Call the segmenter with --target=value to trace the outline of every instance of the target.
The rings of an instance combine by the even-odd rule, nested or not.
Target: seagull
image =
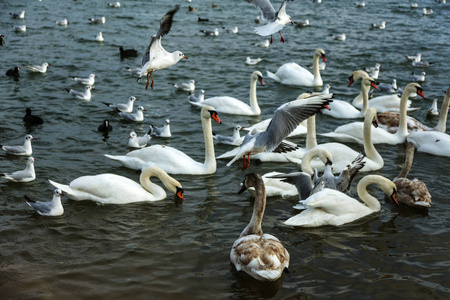
[[[133,111],[134,100],[135,101],[139,100],[136,97],[132,96],[131,96],[126,104],[124,103],[113,103],[101,102],[103,103],[114,110],[119,109],[121,112],[130,113]]]
[[[108,6],[114,8],[119,8],[121,6],[120,2],[114,2],[112,3],[108,3]]]
[[[5,46],[5,44],[4,35],[0,34],[0,44],[1,46]]]
[[[26,25],[18,25],[14,26],[10,26],[13,27],[15,32],[26,32]]]
[[[7,76],[11,76],[15,78],[21,77],[20,76],[20,68],[18,67],[13,68],[15,69],[8,69],[6,73],[4,74]]]
[[[98,126],[98,131],[101,132],[107,133],[108,132],[113,130],[113,129],[108,120],[104,120],[102,124]]]
[[[79,92],[72,89],[65,89],[69,94],[78,99],[89,101],[91,100],[91,89],[93,89],[93,86],[91,86],[87,85],[86,87],[85,85],[85,91],[83,92]]]
[[[23,19],[25,16],[25,11],[22,11],[18,13],[8,13],[10,14],[12,18],[18,18]]]
[[[48,216],[59,216],[63,215],[64,211],[61,201],[62,192],[59,188],[54,190],[52,201],[46,202],[35,201],[31,199],[27,196],[26,195],[24,196],[27,201],[27,204],[36,211],[39,215]]]
[[[239,26],[236,26],[231,28],[221,27],[227,32],[237,34],[239,30],[238,27]]]
[[[418,54],[414,56],[404,55],[405,56],[407,60],[411,62],[416,60],[419,61],[420,61],[422,56],[419,52]]]
[[[426,72],[421,72],[420,76],[419,74],[414,74],[414,72],[412,72],[412,81],[420,82],[424,82],[425,80]]]
[[[358,8],[365,7],[366,6],[365,2],[357,2],[356,5],[356,7],[360,7]]]
[[[95,82],[95,78],[97,78],[98,77],[94,74],[90,74],[89,77],[85,78],[73,76],[68,76],[77,82],[84,85],[93,86]]]
[[[204,96],[205,92],[204,90],[201,90],[198,97],[197,97],[193,94],[189,93],[188,100],[190,102],[202,102],[204,100]]]
[[[368,73],[369,77],[373,78],[374,79],[378,79],[379,75],[380,69],[378,66],[377,68],[373,69],[374,70]]]
[[[25,140],[23,145],[19,146],[4,146],[0,145],[1,148],[9,154],[16,155],[29,156],[33,153],[32,152],[31,140],[35,140],[36,139],[32,137],[34,136],[28,134],[28,135],[25,136]]]
[[[133,49],[125,49],[125,51],[123,47],[120,47],[119,49],[121,58],[132,57],[137,57],[138,55],[138,54],[137,50]]]
[[[270,41],[269,40],[265,40],[264,42],[255,43],[254,45],[257,47],[262,47],[269,48],[270,44]]]
[[[310,23],[309,19],[305,19],[304,21],[297,21],[293,23],[298,27],[306,27],[310,26]]]
[[[46,62],[45,61],[42,65],[38,65],[26,66],[26,68],[32,72],[37,73],[46,73],[47,69],[47,67],[51,64],[49,64]]]
[[[330,109],[328,105],[332,100],[333,94],[326,95],[319,95],[305,99],[295,100],[286,103],[277,108],[270,123],[265,131],[261,131],[254,129],[245,136],[241,146],[237,154],[226,166],[230,166],[231,164],[242,156],[244,156],[244,171],[250,164],[250,155],[251,153],[255,154],[263,152],[270,152],[276,149],[280,144],[301,122],[314,114],[324,108]],[[245,155],[249,155],[247,161],[245,159]]]
[[[44,123],[43,119],[40,117],[36,115],[32,115],[31,113],[31,109],[30,108],[26,108],[26,113],[24,117],[23,118],[23,122],[27,124],[28,125],[39,125]]]
[[[150,140],[151,138],[150,134],[151,132],[151,128],[144,136],[140,137],[138,137],[136,133],[133,131],[130,133],[128,142],[128,146],[132,148],[142,148],[146,146]]]
[[[381,92],[397,93],[397,88],[398,90],[396,79],[393,79],[392,82],[392,84],[382,83],[378,84],[378,90]]]
[[[372,28],[381,29],[385,29],[386,22],[384,21],[382,21],[381,24],[372,24]]]
[[[418,8],[418,3],[412,3],[410,6],[410,8]]]
[[[164,124],[162,128],[159,128],[153,125],[150,125],[151,132],[151,136],[152,135],[159,137],[166,137],[164,138],[170,137],[172,136],[170,130],[170,120],[168,119],[166,119]]]
[[[289,22],[293,24],[290,16],[286,14],[286,4],[288,0],[283,0],[283,1],[278,11],[275,10],[269,0],[245,0],[245,1],[254,5],[261,10],[261,20],[267,20],[268,24],[259,27],[255,27],[255,31],[258,35],[265,36],[271,35],[270,43],[272,44],[273,42],[272,34],[278,31],[280,35],[280,41],[284,43],[284,39],[280,32],[285,26]]]
[[[437,107],[437,103],[438,99],[436,97],[433,101],[432,105],[430,107],[427,112],[427,115],[430,116],[435,116],[439,115],[439,112]]]
[[[123,112],[116,108],[116,110],[118,113],[124,120],[137,122],[141,122],[144,120],[144,116],[143,112],[146,111],[144,107],[139,105],[134,113],[129,113]]]
[[[24,170],[16,171],[12,173],[1,173],[0,176],[4,178],[13,182],[30,182],[35,180],[36,176],[34,167],[34,163],[35,159],[33,157],[29,157],[27,161],[27,165],[25,169]]]
[[[246,59],[246,64],[249,65],[255,65],[259,63],[262,59],[260,58],[253,59],[248,56]]]
[[[100,18],[91,18],[87,19],[89,20],[91,24],[105,24],[106,20],[106,19],[104,16]]]
[[[60,26],[66,26],[68,25],[68,21],[67,19],[64,19],[60,20],[55,22],[55,23]]]
[[[210,36],[218,36],[219,34],[219,30],[220,29],[216,28],[212,31],[206,30],[198,30],[201,32],[205,35]]]
[[[219,143],[231,145],[236,146],[240,146],[242,142],[242,140],[240,134],[240,130],[244,128],[243,127],[239,125],[235,125],[237,126],[234,126],[233,134],[231,137],[229,136],[220,135],[213,133],[213,138]]]
[[[341,41],[345,41],[346,39],[346,34],[342,33],[343,34],[332,34],[330,35],[333,39]]]
[[[160,22],[160,27],[156,35],[152,36],[150,43],[145,53],[141,64],[142,68],[137,80],[138,82],[143,75],[147,75],[147,83],[145,88],[147,89],[149,84],[149,74],[152,80],[151,87],[153,90],[154,80],[152,76],[153,72],[159,70],[167,68],[177,63],[182,58],[188,59],[181,51],[175,51],[171,53],[166,51],[162,46],[161,41],[162,37],[168,34],[171,28],[174,14],[179,10],[180,6],[178,4],[176,7],[167,12]]]
[[[416,58],[412,61],[412,66],[415,67],[427,67],[432,64],[431,62],[423,61],[421,60],[422,56],[421,54],[418,54]]]
[[[433,10],[430,8],[431,9],[423,8],[423,15],[429,15],[433,14]]]
[[[99,42],[103,42],[104,40],[102,33],[103,32],[98,32],[96,36],[95,40]]]
[[[189,80],[189,82],[188,83],[182,82],[184,83],[176,83],[172,86],[178,90],[192,92],[195,90],[195,84],[196,84],[195,80]]]

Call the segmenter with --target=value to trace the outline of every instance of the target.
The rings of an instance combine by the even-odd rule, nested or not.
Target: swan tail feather
[[[278,82],[281,82],[281,79],[275,74],[269,71],[267,71],[267,76],[272,79]]]

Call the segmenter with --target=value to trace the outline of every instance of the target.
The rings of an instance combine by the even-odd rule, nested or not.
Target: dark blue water
[[[128,152],[127,137],[133,129],[141,136],[151,124],[162,125],[166,117],[171,120],[173,138],[152,140],[150,144],[166,144],[184,151],[199,162],[204,160],[204,147],[198,110],[189,106],[186,92],[177,92],[170,84],[195,78],[198,90],[205,89],[206,97],[229,95],[247,101],[250,74],[255,70],[275,72],[281,64],[292,61],[304,66],[310,65],[315,48],[325,49],[328,61],[322,77],[339,99],[351,101],[359,91],[358,85],[347,89],[347,79],[352,71],[379,63],[383,66],[378,81],[389,83],[394,77],[402,88],[409,83],[412,68],[403,55],[423,54],[423,59],[434,62],[426,71],[427,79],[422,85],[427,98],[414,100],[414,105],[423,108],[413,115],[425,124],[435,126],[437,119],[426,119],[426,112],[435,97],[441,103],[448,84],[449,35],[448,28],[449,5],[421,0],[419,9],[410,9],[409,2],[372,0],[362,9],[355,8],[354,1],[325,1],[321,4],[298,0],[288,4],[288,12],[294,21],[309,18],[311,26],[302,30],[289,24],[282,32],[287,43],[281,44],[276,34],[271,48],[256,48],[252,45],[265,39],[253,33],[254,18],[260,13],[245,1],[221,1],[216,9],[210,1],[122,1],[120,9],[109,8],[106,1],[5,1],[0,2],[0,32],[5,36],[6,46],[0,48],[1,72],[18,65],[23,70],[19,82],[1,74],[0,144],[21,144],[27,132],[38,138],[33,143],[37,179],[27,185],[0,181],[1,200],[0,219],[0,294],[5,298],[179,299],[274,298],[445,299],[449,297],[449,175],[447,158],[417,153],[409,177],[417,177],[427,184],[434,203],[427,213],[395,207],[383,200],[383,193],[377,189],[370,189],[382,203],[382,212],[344,226],[304,229],[285,227],[282,222],[296,213],[292,207],[298,199],[269,198],[262,229],[278,237],[291,254],[290,273],[276,286],[258,284],[232,272],[229,260],[230,247],[250,219],[253,201],[249,194],[237,195],[244,174],[238,163],[227,169],[225,161],[218,161],[216,174],[204,176],[174,176],[184,186],[186,199],[180,206],[170,198],[156,203],[100,206],[90,201],[76,202],[63,197],[64,217],[47,218],[36,215],[24,202],[23,195],[45,201],[50,200],[53,188],[46,179],[67,183],[80,176],[112,172],[138,181],[138,173],[104,157],[104,153],[120,155]],[[140,66],[141,58],[120,60],[118,47],[135,48],[142,56],[151,37],[158,30],[160,18],[177,3],[181,4],[170,33],[162,41],[168,51],[180,50],[189,57],[171,68],[155,72],[155,90],[144,90],[145,82],[136,83],[136,75],[124,70]],[[259,117],[220,115],[223,125],[213,124],[214,132],[230,135],[235,124],[246,126],[271,116],[277,107],[309,89],[285,87],[265,77],[266,86],[258,88],[258,98],[263,114]],[[143,124],[125,123],[101,102],[124,102],[133,94],[147,110]],[[384,169],[374,172],[392,179],[399,173],[403,160],[403,145],[376,145],[385,162]],[[91,102],[72,99],[64,88],[82,89],[68,75],[86,76],[91,73],[98,75]],[[26,159],[0,153],[0,173],[23,169]],[[27,106],[45,119],[44,125],[29,129],[21,122]],[[251,165],[248,172],[291,171],[295,166],[265,163]],[[318,133],[327,132],[347,122],[319,115],[317,119]],[[31,64],[41,64],[46,61],[51,64],[46,74],[30,74],[24,66]],[[106,138],[95,129],[108,118],[115,130]],[[105,25],[89,25],[87,18],[106,16]],[[245,65],[246,56],[264,58],[257,66]],[[347,33],[347,41],[339,43],[329,37],[335,33]],[[205,37],[198,30],[222,30],[218,37]],[[8,13],[26,10],[25,20],[14,20]],[[27,33],[15,33],[10,25],[27,24]],[[388,22],[385,30],[370,30],[370,23]],[[436,13],[423,18],[420,8],[430,6]],[[239,34],[226,33],[221,27],[239,26]],[[216,145],[216,156],[232,149],[228,146]],[[55,20],[69,19],[68,27],[56,26]],[[98,31],[103,32],[104,43],[95,42]],[[198,7],[198,12],[188,12],[187,5]],[[197,17],[209,18],[210,22],[198,23]],[[304,145],[304,138],[293,138],[294,142]],[[331,141],[319,136],[319,143]],[[355,187],[349,194],[356,196]]]

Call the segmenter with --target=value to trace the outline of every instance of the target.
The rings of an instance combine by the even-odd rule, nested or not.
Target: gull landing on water
[[[280,41],[284,43],[284,39],[280,32],[288,22],[293,23],[290,16],[286,12],[286,4],[288,0],[284,0],[281,5],[278,11],[275,10],[269,0],[243,0],[254,5],[261,10],[261,20],[267,20],[268,24],[259,27],[255,27],[255,31],[258,35],[265,36],[271,35],[270,43],[273,44],[272,34],[278,31],[280,35]]]
[[[168,52],[162,47],[161,42],[162,37],[168,34],[171,28],[174,14],[179,10],[180,6],[178,5],[169,11],[162,19],[160,23],[160,27],[156,35],[152,36],[150,43],[145,53],[141,64],[142,68],[137,80],[138,82],[143,75],[147,75],[147,83],[145,89],[147,89],[149,84],[149,76],[152,78],[151,87],[153,90],[154,80],[152,76],[153,72],[159,70],[164,69],[176,64],[179,60],[183,58],[188,58],[180,51]]]

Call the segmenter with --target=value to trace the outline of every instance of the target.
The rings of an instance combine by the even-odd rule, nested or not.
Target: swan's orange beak
[[[326,110],[330,110],[332,109],[328,106],[330,105],[324,105],[324,108],[328,109]]]
[[[222,122],[218,116],[217,112],[216,111],[212,111],[211,114],[211,118],[215,120],[217,123],[222,124]]]
[[[378,128],[378,123],[377,119],[374,119],[372,122],[373,126],[376,128]]]
[[[423,92],[423,90],[418,88],[417,90],[417,94],[424,98],[425,98],[425,96]]]
[[[354,80],[353,76],[350,76],[349,79],[348,87],[350,87],[354,81]]]
[[[322,58],[324,62],[328,62],[327,61],[325,54],[322,54],[321,57]]]
[[[185,198],[184,199],[183,189],[179,187],[177,187],[176,190],[176,196],[180,199],[184,200]]]
[[[378,87],[375,82],[372,81],[371,84],[372,87],[378,90]]]
[[[262,77],[258,76],[258,80],[261,85],[264,86],[266,85],[264,83]]]
[[[391,196],[390,196],[392,200],[396,203],[397,206],[399,206],[399,204],[397,198],[397,192],[394,188],[394,190]]]

